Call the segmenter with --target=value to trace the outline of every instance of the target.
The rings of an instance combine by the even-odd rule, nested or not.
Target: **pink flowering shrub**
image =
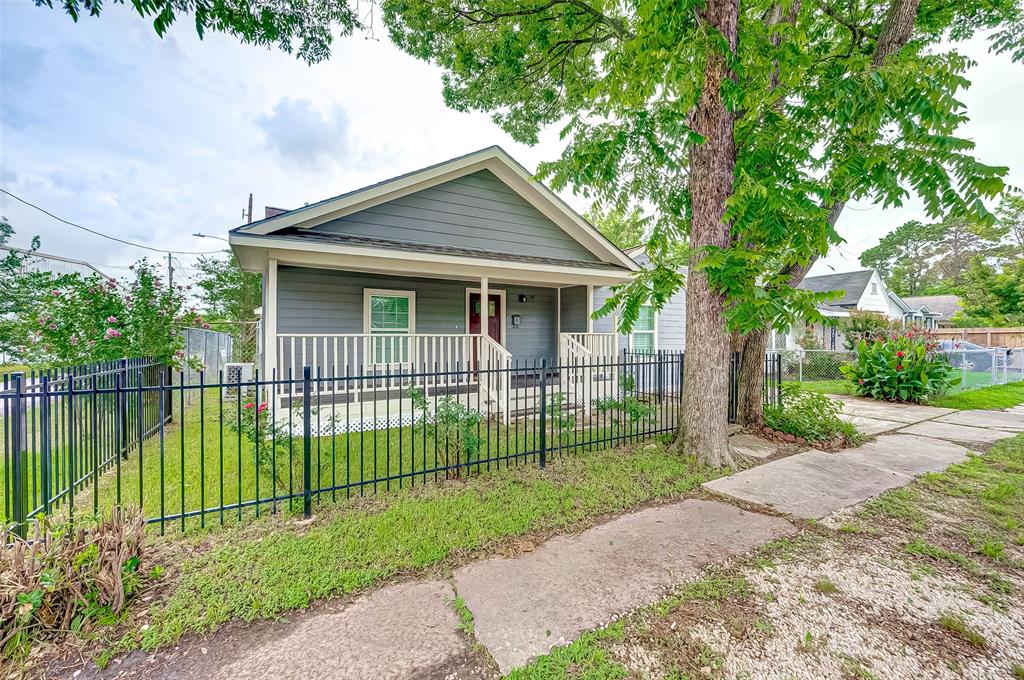
[[[960,382],[960,377],[954,377],[952,368],[946,358],[936,351],[937,346],[930,333],[923,333],[919,330],[911,329],[903,333],[894,333],[887,337],[859,341],[856,347],[857,357],[855,362],[841,367],[843,374],[853,383],[855,392],[859,395],[882,400],[919,403],[931,395],[943,393]]]
[[[153,265],[144,260],[133,267],[134,279],[123,286],[99,276],[86,277],[76,274],[61,276],[55,281],[46,281],[45,295],[37,295],[35,308],[18,320],[25,343],[23,352],[28,363],[35,365],[67,366],[132,357],[151,357],[176,369],[190,366],[194,359],[185,356],[182,329],[190,325],[193,315],[187,311],[183,291],[171,289],[161,283]]]

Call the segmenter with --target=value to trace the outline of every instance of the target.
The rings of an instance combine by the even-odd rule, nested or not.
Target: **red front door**
[[[487,333],[494,341],[501,343],[501,326],[502,318],[501,295],[489,295],[489,308],[487,314]],[[469,302],[470,307],[469,318],[469,333],[474,334],[481,333],[481,293],[470,293]]]

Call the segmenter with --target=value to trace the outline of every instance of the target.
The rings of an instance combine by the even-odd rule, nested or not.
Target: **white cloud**
[[[286,97],[277,103],[271,113],[260,117],[257,123],[266,136],[268,146],[275,151],[284,159],[300,165],[320,168],[335,163],[342,163],[354,155],[350,138],[348,118],[341,106],[335,106],[326,114],[319,112],[309,100]]]

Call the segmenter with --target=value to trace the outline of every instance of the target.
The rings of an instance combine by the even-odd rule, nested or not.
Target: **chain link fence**
[[[812,382],[845,380],[839,367],[854,361],[856,357],[856,353],[852,351],[840,350],[809,350],[800,349],[779,351],[782,363],[782,381]]]
[[[995,348],[985,349],[974,349],[953,348],[941,350],[955,370],[959,371],[961,382],[954,391],[960,391],[1024,381],[1024,349]]]
[[[209,322],[211,330],[230,336],[232,341],[232,362],[251,363],[257,362],[259,350],[259,321],[231,321]]]
[[[994,348],[965,349],[954,348],[939,350],[959,374],[961,382],[949,391],[954,392],[1024,381],[1024,349]],[[840,367],[856,361],[856,352],[845,350],[810,350],[799,349],[772,352],[780,356],[782,364],[782,381],[806,383],[841,381],[845,380]]]

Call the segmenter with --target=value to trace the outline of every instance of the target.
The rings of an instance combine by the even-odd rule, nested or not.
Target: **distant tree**
[[[1017,194],[1010,194],[1006,193],[1002,198],[996,212],[998,223],[1004,230],[1008,248],[1007,259],[1024,258],[1024,196]]]
[[[596,202],[585,216],[600,232],[621,249],[626,249],[645,243],[647,220],[638,208],[634,208],[628,212],[623,209],[615,208],[603,210]]]
[[[193,276],[193,284],[199,290],[201,308],[208,320],[227,321],[250,321],[256,319],[254,310],[261,305],[262,292],[260,275],[243,271],[232,254],[228,253],[224,256],[200,257],[196,264],[196,272]]]
[[[20,355],[19,349],[25,340],[19,326],[15,321],[19,314],[31,304],[31,291],[36,287],[29,285],[31,280],[39,277],[27,277],[21,274],[23,265],[30,255],[10,249],[9,242],[16,232],[5,216],[0,216],[0,291],[4,291],[0,298],[0,352],[7,354]],[[29,251],[38,250],[40,243],[39,236],[34,236]]]
[[[863,252],[859,260],[862,265],[876,270],[891,289],[899,295],[919,295],[933,278],[930,272],[930,261],[936,250],[936,244],[940,231],[939,225],[927,224],[914,220],[905,223],[882,238],[878,245]]]
[[[960,290],[961,311],[953,318],[953,322],[959,325],[1000,327],[1024,325],[1024,260],[1019,260],[1000,271],[980,257],[975,257],[964,274],[964,280]]]
[[[230,333],[234,340],[233,361],[250,361],[254,359],[257,347],[257,330],[255,309],[260,306],[262,298],[261,275],[243,271],[230,252],[225,256],[199,257],[192,283],[199,289],[200,303],[207,324],[213,321],[215,330]],[[219,321],[228,323],[215,324]]]
[[[131,6],[142,18],[151,19],[154,30],[161,38],[179,17],[192,18],[200,39],[209,31],[223,32],[238,38],[242,43],[268,47],[275,46],[287,53],[293,53],[308,63],[317,63],[328,58],[335,35],[348,36],[361,26],[356,7],[345,0],[274,0],[270,2],[247,0],[131,0]],[[103,8],[103,0],[35,0],[36,5],[63,9],[76,23],[82,15],[99,16]],[[126,0],[113,0],[124,5]]]
[[[953,218],[941,221],[933,266],[936,280],[954,288],[959,286],[964,282],[966,273],[972,262],[978,257],[985,259],[996,255],[1005,233],[998,224],[987,224],[964,218]]]
[[[936,294],[955,291],[963,282],[967,270],[975,257],[989,258],[999,256],[1006,229],[999,224],[988,224],[975,220],[957,217],[926,225],[916,220],[907,222],[885,236],[878,245],[865,251],[860,258],[861,265],[877,269],[891,289],[899,295]]]

